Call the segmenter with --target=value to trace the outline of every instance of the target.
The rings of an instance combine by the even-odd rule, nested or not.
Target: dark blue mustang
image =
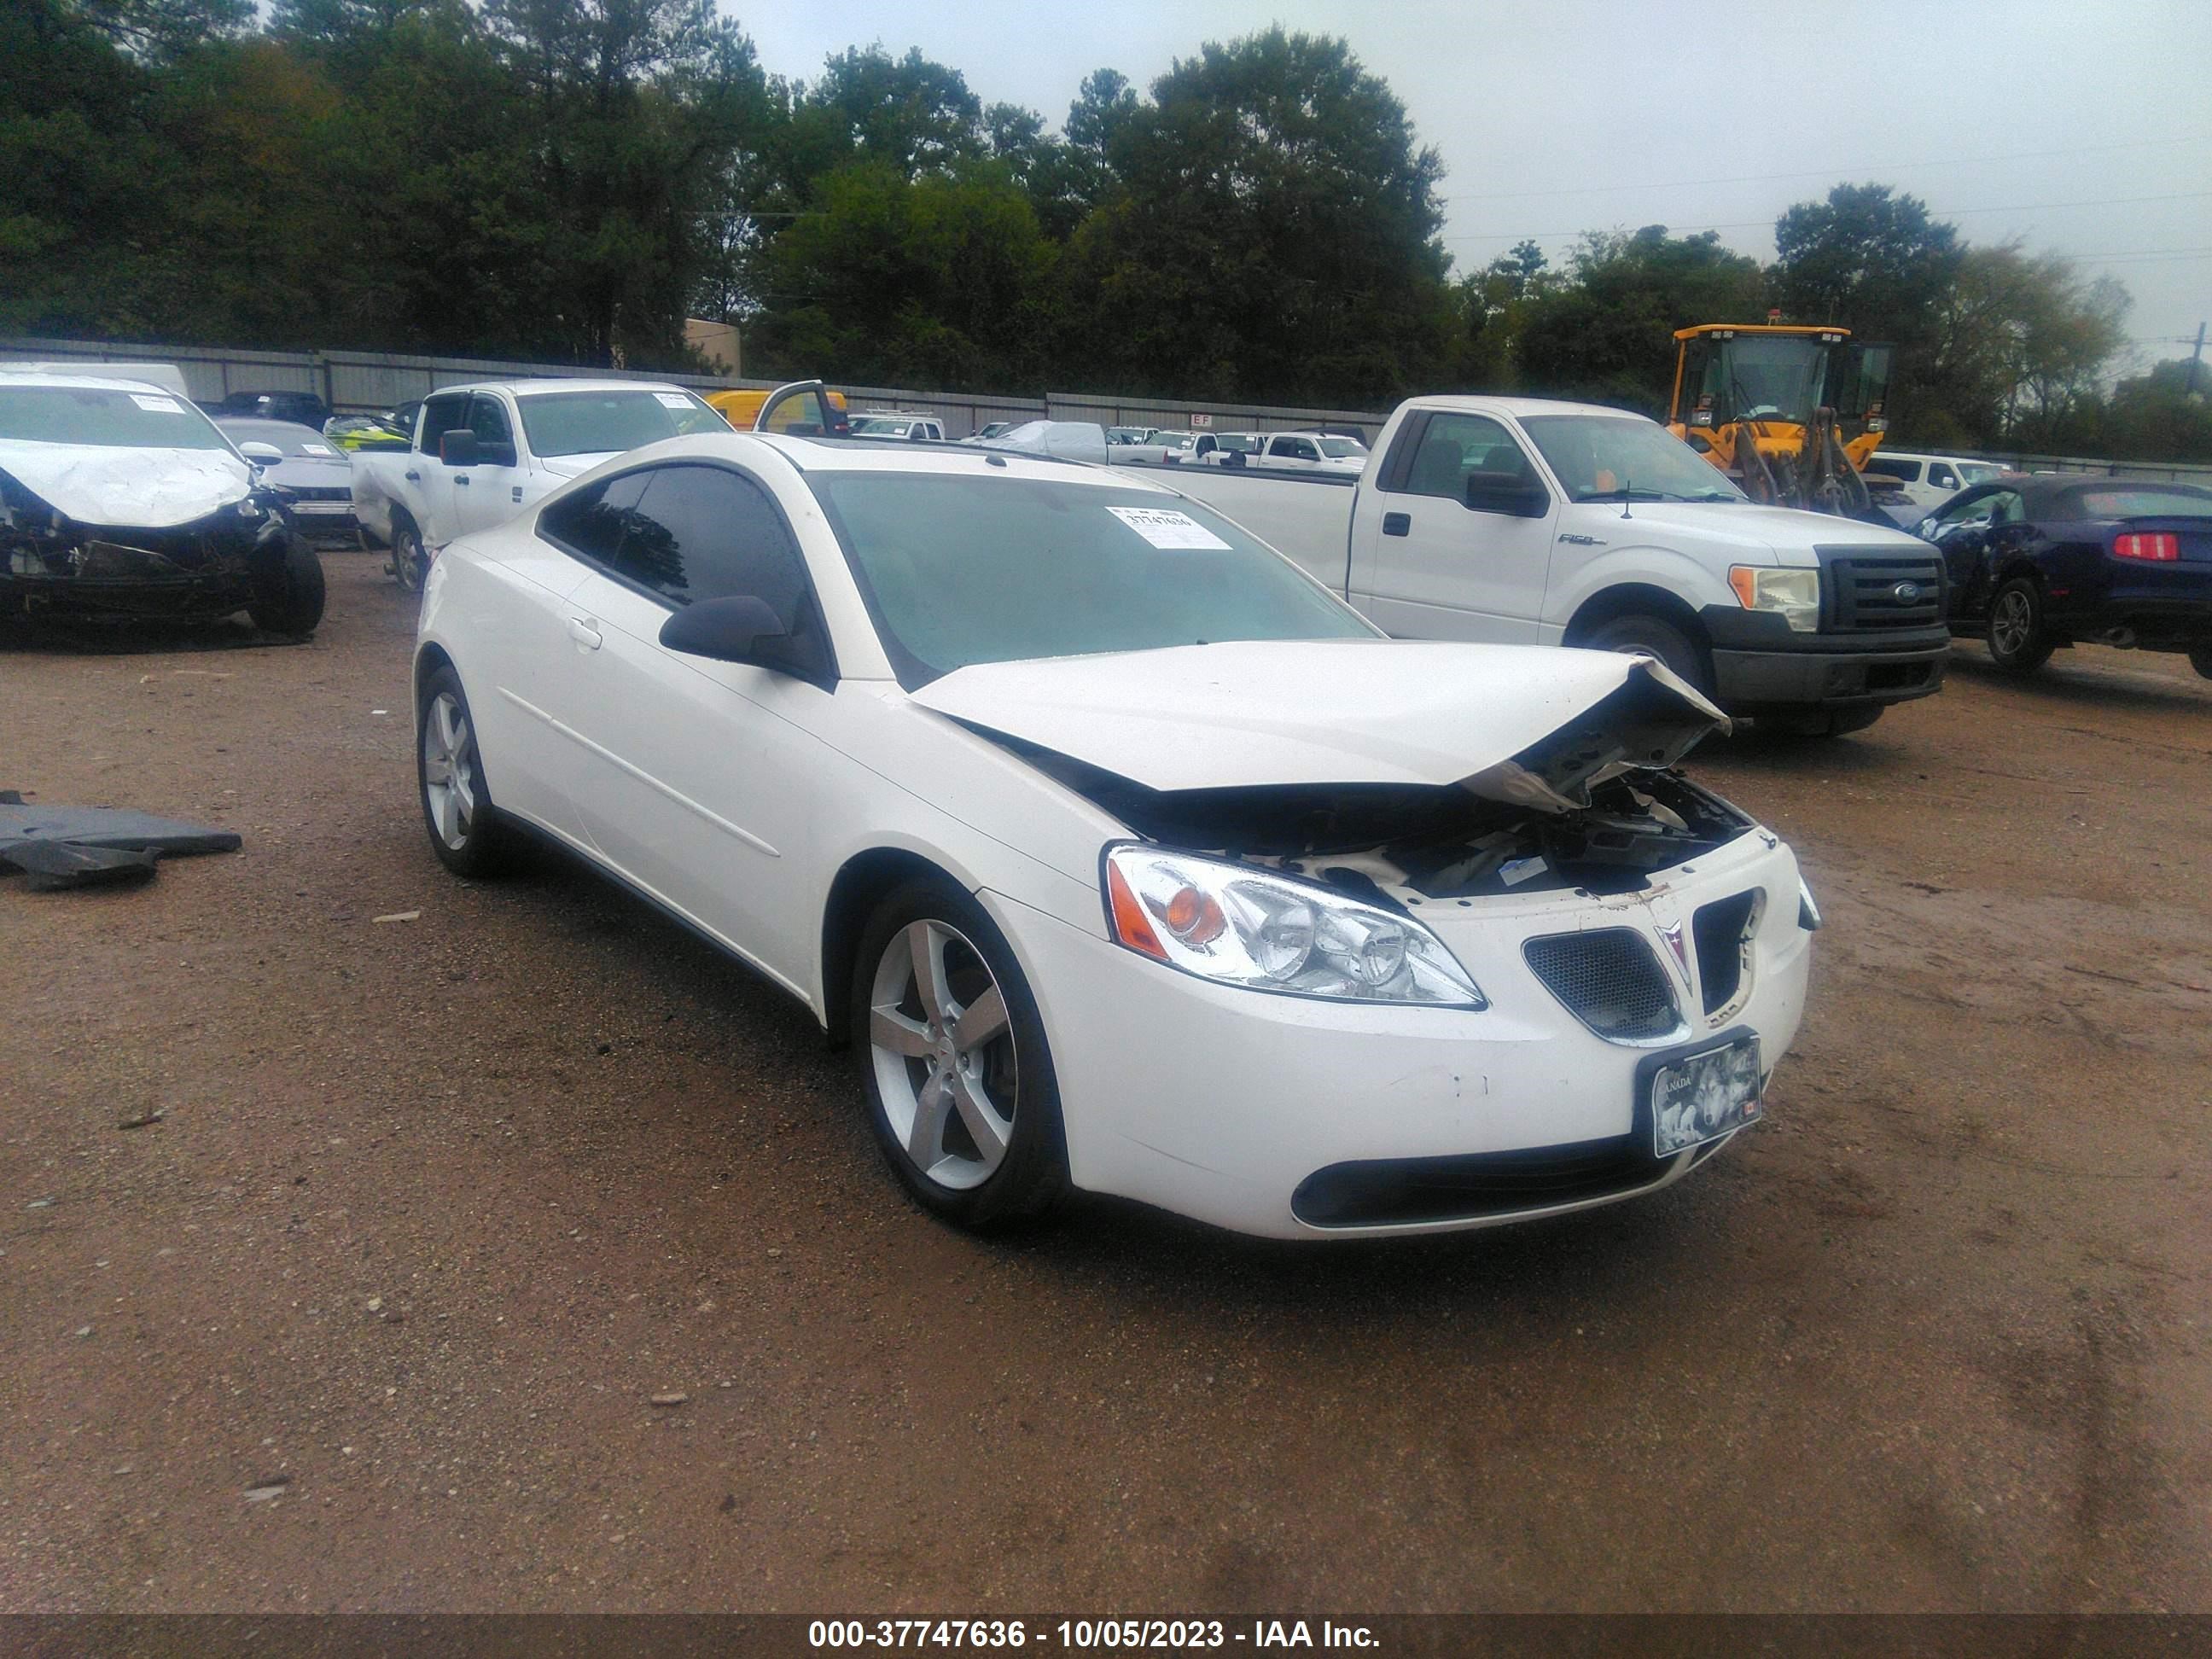
[[[2154,480],[2074,475],[2040,475],[2001,479],[1967,489],[1914,527],[1943,555],[1951,595],[1949,619],[1954,635],[1987,639],[1993,660],[2022,674],[2039,668],[2053,649],[2082,641],[2152,650],[2185,651],[2197,672],[2212,678],[2212,489]]]

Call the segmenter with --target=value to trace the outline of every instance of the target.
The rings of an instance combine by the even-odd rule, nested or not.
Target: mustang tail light
[[[2120,534],[2114,538],[2112,549],[2114,556],[2135,561],[2166,562],[2178,561],[2179,556],[2179,538],[2170,532]]]

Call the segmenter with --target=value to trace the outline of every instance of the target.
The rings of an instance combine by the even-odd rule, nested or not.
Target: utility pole
[[[2207,324],[2202,320],[2197,335],[2187,380],[2186,393],[2192,396],[2197,393],[2198,370],[2206,341]]]

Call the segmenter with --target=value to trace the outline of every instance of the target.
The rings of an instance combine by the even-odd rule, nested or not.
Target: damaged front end
[[[289,533],[283,515],[263,490],[252,490],[188,522],[158,527],[84,524],[62,513],[4,471],[0,472],[0,608],[23,614],[221,616],[243,608],[283,565]]]
[[[1564,890],[1607,895],[1642,891],[1658,873],[1701,857],[1755,828],[1749,817],[1689,780],[1673,765],[1711,722],[1653,716],[1636,682],[1517,756],[1454,784],[1369,783],[1258,785],[1213,789],[1157,790],[1054,751],[1000,736],[998,740],[1154,844],[1228,858],[1321,882],[1366,902],[1390,907]]]

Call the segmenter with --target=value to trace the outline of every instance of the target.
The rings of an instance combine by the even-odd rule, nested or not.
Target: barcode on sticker
[[[162,396],[134,393],[131,395],[134,403],[142,410],[150,412],[167,414],[181,414],[181,408],[173,398]]]
[[[1185,513],[1174,510],[1110,506],[1107,510],[1157,549],[1166,550],[1228,550],[1230,545]]]

